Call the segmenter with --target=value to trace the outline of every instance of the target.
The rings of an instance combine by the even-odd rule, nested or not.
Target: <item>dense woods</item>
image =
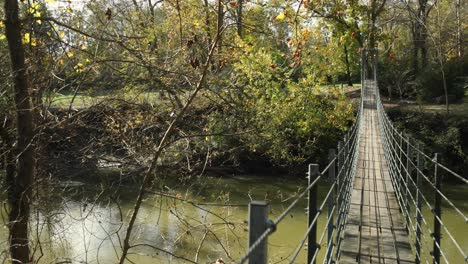
[[[453,165],[468,171],[468,141],[464,126],[468,112],[464,99],[467,91],[468,65],[464,35],[467,25],[467,11],[463,1],[425,0],[316,1],[300,0],[160,0],[64,1],[56,0],[32,1],[0,0],[0,129],[0,173],[6,208],[9,243],[0,258],[11,263],[37,263],[42,259],[41,239],[27,223],[38,224],[39,218],[31,220],[36,211],[48,217],[43,201],[57,200],[60,195],[60,183],[72,180],[100,185],[103,196],[117,205],[122,187],[130,183],[136,190],[131,211],[123,212],[115,262],[130,263],[129,252],[139,252],[132,243],[142,203],[154,192],[184,200],[180,194],[171,193],[172,185],[189,185],[206,175],[225,176],[236,174],[296,175],[304,172],[306,163],[325,161],[328,151],[353,123],[360,84],[361,49],[378,48],[380,90],[390,104],[410,104],[392,113],[399,124],[454,160]],[[446,126],[451,140],[434,140],[441,130],[410,131],[431,112],[425,111],[427,105],[438,105],[435,116],[451,116]],[[151,254],[177,254],[153,245]]]

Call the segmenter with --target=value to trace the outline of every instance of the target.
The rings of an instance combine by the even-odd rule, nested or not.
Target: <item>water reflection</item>
[[[139,214],[136,227],[131,238],[131,245],[135,245],[130,251],[129,259],[135,263],[187,263],[191,261],[199,263],[213,263],[218,258],[222,258],[228,263],[239,258],[246,251],[247,237],[245,220],[247,216],[247,204],[251,199],[270,200],[270,218],[275,219],[306,184],[305,180],[287,180],[252,177],[239,177],[237,178],[204,178],[202,182],[188,188],[179,188],[170,192],[172,196],[196,202],[196,205],[169,197],[165,197],[156,193],[149,196],[144,202]],[[121,244],[136,195],[136,190],[129,187],[119,190],[119,195],[103,195],[99,187],[85,185],[66,189],[66,194],[51,198],[51,201],[36,205],[32,219],[31,235],[34,239],[35,259],[42,263],[117,263],[121,252]],[[305,198],[287,217],[269,239],[269,258],[275,263],[285,262],[294,250],[306,229]],[[448,208],[444,208],[444,221],[450,224],[458,238],[463,238],[462,247],[468,248],[468,230],[465,223],[456,223],[455,213]],[[442,244],[448,253],[455,256],[456,252],[446,239]],[[7,229],[3,228],[0,233],[4,240],[3,248],[7,249]],[[326,219],[323,215],[318,222],[319,237]],[[319,186],[319,203],[324,197],[326,186]],[[305,259],[305,251],[302,251],[297,263]],[[319,261],[323,258],[323,249],[318,257]],[[326,248],[326,242],[322,241],[322,248]],[[225,204],[234,204],[234,206],[222,206]],[[455,192],[460,192],[459,188],[454,188]],[[423,212],[429,217],[430,212]],[[460,191],[466,193],[466,188]],[[466,206],[465,200],[461,206]]]

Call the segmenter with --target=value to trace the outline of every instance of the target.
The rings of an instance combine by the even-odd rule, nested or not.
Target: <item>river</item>
[[[218,258],[223,258],[227,264],[233,262],[245,253],[247,245],[247,205],[250,200],[267,200],[270,204],[270,218],[274,220],[306,185],[306,179],[288,179],[251,176],[241,176],[229,178],[204,177],[191,186],[171,188],[162,184],[161,188],[173,197],[162,196],[157,193],[150,193],[143,203],[131,241],[133,247],[130,251],[129,259],[135,263],[188,263],[186,259],[202,263],[212,263]],[[42,263],[116,263],[121,252],[120,245],[138,189],[131,185],[118,187],[112,192],[103,192],[99,185],[72,183],[55,186],[53,199],[34,205],[31,234],[34,238],[35,259]],[[277,231],[269,238],[269,257],[272,263],[285,263],[302,238],[306,229],[305,198],[291,212],[279,226]],[[445,205],[442,217],[461,244],[463,250],[468,249],[468,229],[463,221],[459,221],[455,211]],[[464,212],[468,212],[468,202],[464,197],[468,192],[468,187],[450,186],[448,194]],[[448,243],[448,237],[443,235],[443,247],[452,263],[456,263],[459,256],[455,247]],[[319,186],[319,201],[323,200],[327,188],[325,183]],[[4,242],[3,250],[7,249],[7,229],[3,228],[0,232]],[[319,217],[319,238],[327,217]],[[304,263],[306,251],[302,250],[297,263]],[[429,218],[430,212],[425,210],[424,215]],[[430,237],[426,235],[427,242],[432,245]],[[322,248],[326,248],[326,242],[322,241]],[[323,249],[318,259],[323,259]],[[427,228],[423,226],[423,232],[427,233]],[[5,259],[5,252],[0,256]]]

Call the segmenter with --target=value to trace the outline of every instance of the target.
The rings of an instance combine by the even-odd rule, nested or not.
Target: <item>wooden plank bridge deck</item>
[[[359,152],[348,214],[344,229],[344,234],[338,263],[414,263],[415,258],[410,246],[405,224],[401,215],[389,173],[388,164],[384,156],[383,141],[377,116],[375,86],[374,82],[366,82],[363,92],[363,110],[361,122]]]

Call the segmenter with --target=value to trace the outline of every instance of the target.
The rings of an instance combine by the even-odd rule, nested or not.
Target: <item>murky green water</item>
[[[131,242],[133,246],[129,259],[135,263],[188,263],[188,260],[200,263],[212,263],[218,258],[223,258],[228,264],[237,260],[246,252],[247,242],[246,221],[247,215],[247,204],[252,199],[270,201],[270,218],[274,220],[306,185],[306,179],[287,180],[246,176],[230,178],[204,178],[201,182],[190,187],[175,188],[163,187],[165,191],[178,198],[163,197],[155,193],[148,195],[140,212]],[[101,194],[99,186],[83,185],[61,189],[66,190],[65,195],[60,195],[51,201],[36,205],[40,210],[35,210],[31,233],[35,240],[35,254],[40,263],[116,263],[121,253],[121,243],[137,191],[133,186],[120,187],[117,195]],[[306,227],[306,199],[303,199],[278,227],[277,231],[269,238],[269,257],[272,263],[285,263],[303,237]],[[451,231],[461,243],[461,247],[466,252],[468,248],[468,225],[458,217],[452,209],[445,207],[443,218]],[[468,193],[468,188],[464,187],[451,186],[449,195],[464,212],[468,212],[468,203],[465,197]],[[458,250],[448,242],[448,236],[443,235],[443,247],[451,263],[460,263]],[[323,200],[327,187],[323,184],[319,188],[319,203]],[[326,220],[325,216],[319,218],[318,234],[319,238]],[[7,249],[6,239],[8,230],[4,228],[0,233],[3,238],[3,249]],[[305,250],[301,250],[297,263],[305,263]],[[423,231],[428,242],[432,248],[431,238],[427,234],[427,228],[423,225]],[[317,259],[323,259],[323,249]],[[429,219],[430,212],[426,210],[425,215]],[[321,245],[325,250],[326,242],[322,241]],[[432,220],[427,223],[432,227]],[[4,252],[0,258],[6,257]],[[184,202],[179,199],[189,200]]]

